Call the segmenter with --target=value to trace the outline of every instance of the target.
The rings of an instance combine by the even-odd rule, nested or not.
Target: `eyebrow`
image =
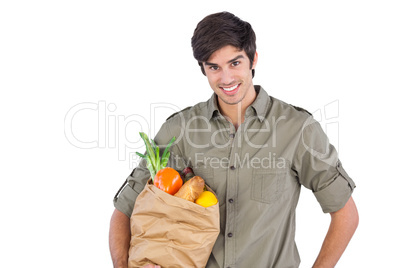
[[[228,61],[227,63],[232,63],[238,60],[239,59],[244,59],[244,56],[242,55],[238,55],[238,56]],[[205,62],[205,65],[212,66],[216,66],[219,65],[215,63]]]

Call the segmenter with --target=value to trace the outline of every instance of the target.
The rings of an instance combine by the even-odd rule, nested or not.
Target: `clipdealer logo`
[[[79,103],[71,107],[67,112],[64,119],[64,133],[67,140],[71,145],[81,149],[104,149],[104,148],[117,150],[118,160],[123,161],[129,160],[130,168],[136,167],[141,159],[135,153],[135,151],[144,150],[144,145],[142,141],[139,137],[138,132],[142,132],[149,133],[149,137],[154,137],[160,128],[156,125],[157,119],[164,119],[169,115],[182,110],[178,106],[168,103],[150,103],[150,116],[148,119],[139,114],[124,115],[116,113],[117,109],[116,104],[101,100],[97,102],[85,102]],[[324,131],[330,138],[331,142],[339,152],[339,100],[335,100],[325,105],[313,112],[314,120],[307,120],[301,130],[303,135],[304,130],[315,122],[319,123]],[[244,143],[254,148],[276,147],[277,143],[277,127],[282,121],[287,119],[284,115],[277,118],[263,119],[263,127],[260,129],[249,129],[250,121],[245,123]],[[175,138],[177,143],[182,138],[186,139],[187,143],[195,148],[201,149],[211,146],[218,148],[229,146],[229,143],[225,144],[217,144],[216,137],[223,131],[230,131],[230,129],[220,129],[210,135],[211,139],[208,141],[200,143],[190,137],[190,132],[199,132],[197,133],[210,132],[212,129],[208,119],[197,116],[185,122],[183,117],[180,136]],[[255,132],[260,132],[265,135],[272,135],[272,144],[254,144],[247,138]],[[310,143],[303,140],[303,144],[308,151],[316,157],[324,157],[329,152],[317,152]],[[254,163],[264,165],[269,162],[268,159],[260,159],[261,163],[257,163],[257,159],[251,159],[245,158]],[[203,128],[193,128],[192,125],[197,126],[199,122],[202,122]],[[236,141],[240,147],[242,143],[239,137]],[[214,164],[217,159],[210,159],[209,161]],[[184,129],[188,130],[184,134]],[[180,112],[180,116],[184,116]]]
[[[157,131],[155,118],[166,117],[166,109],[171,110],[168,112],[173,113],[181,110],[178,106],[168,103],[154,103],[150,104],[150,118],[148,119],[139,114],[123,115],[117,113],[117,108],[116,104],[101,100],[96,103],[92,102],[85,102],[79,103],[71,107],[67,112],[64,119],[64,134],[68,142],[75,147],[82,149],[92,149],[97,148],[102,149],[106,148],[111,149],[117,149],[118,161],[126,161],[128,157],[132,161],[137,162],[137,157],[134,150],[140,150],[144,149],[144,145],[138,134],[139,131],[150,133],[150,136],[154,136]],[[84,135],[83,133],[93,132],[93,135]],[[86,120],[82,120],[83,116]],[[96,129],[94,130],[94,124]]]

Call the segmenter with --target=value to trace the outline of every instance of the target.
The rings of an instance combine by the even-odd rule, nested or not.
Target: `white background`
[[[400,127],[400,112],[397,94],[402,88],[402,38],[402,10],[398,1],[199,1],[194,4],[190,1],[81,1],[2,1],[0,5],[0,153],[0,195],[1,217],[0,225],[1,267],[111,267],[108,245],[108,232],[113,196],[129,174],[136,160],[131,158],[134,151],[144,151],[139,145],[138,131],[154,133],[169,114],[208,98],[212,92],[192,55],[190,39],[197,22],[210,13],[226,10],[251,23],[257,35],[257,49],[259,57],[254,83],[262,85],[272,96],[314,112],[332,103],[338,104],[328,135],[338,148],[344,167],[357,184],[353,196],[360,212],[360,226],[337,267],[395,267],[400,261],[401,222]],[[301,267],[311,267],[326,232],[330,216],[323,213],[311,193],[303,189],[298,208],[297,242],[302,260]],[[168,103],[170,108],[155,108],[155,103]],[[76,113],[76,107],[87,108]]]

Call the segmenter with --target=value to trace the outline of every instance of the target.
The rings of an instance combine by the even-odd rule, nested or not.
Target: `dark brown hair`
[[[211,55],[217,50],[227,45],[231,45],[241,50],[244,50],[250,61],[250,70],[253,63],[256,50],[256,37],[251,25],[232,14],[228,12],[221,12],[219,13],[211,14],[199,22],[195,30],[191,40],[194,56],[200,66],[203,73],[205,76],[205,71],[202,63],[208,60]],[[254,70],[252,70],[253,74],[254,77]]]

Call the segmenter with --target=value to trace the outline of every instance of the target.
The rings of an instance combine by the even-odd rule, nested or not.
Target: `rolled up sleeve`
[[[127,178],[124,184],[115,196],[113,202],[116,209],[122,212],[130,218],[134,207],[135,200],[144,188],[146,183],[146,182],[150,177],[149,171],[140,164]]]
[[[298,151],[295,163],[295,168],[297,172],[300,183],[307,188],[311,189],[322,209],[324,213],[334,212],[342,208],[349,199],[355,187],[355,183],[345,171],[338,157],[338,154],[334,146],[330,144],[326,135],[323,131],[319,123],[309,117],[309,121],[302,128]]]
[[[322,209],[324,213],[334,212],[344,207],[344,206],[349,199],[352,194],[354,187],[355,189],[355,184],[353,181],[345,171],[342,166],[340,161],[338,161],[337,168],[338,172],[339,172],[335,179],[326,187],[314,193],[314,194]]]

